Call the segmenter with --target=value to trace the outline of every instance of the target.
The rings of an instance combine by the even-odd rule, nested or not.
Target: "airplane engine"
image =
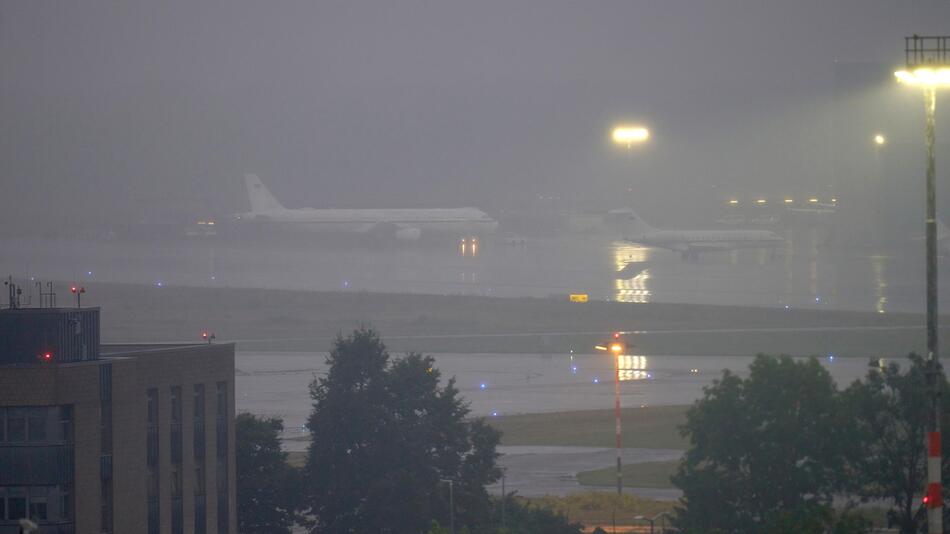
[[[418,240],[421,236],[421,228],[399,228],[395,233],[396,239],[401,240],[405,240],[409,241],[414,240]]]

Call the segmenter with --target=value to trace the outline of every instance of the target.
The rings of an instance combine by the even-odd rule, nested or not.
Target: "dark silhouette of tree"
[[[847,457],[851,484],[848,489],[864,500],[889,500],[894,506],[888,513],[889,524],[907,534],[918,533],[926,522],[926,514],[920,497],[925,486],[927,454],[924,447],[931,415],[926,372],[928,363],[918,355],[910,353],[903,372],[896,361],[883,366],[877,361],[871,360],[869,371],[864,380],[855,383],[841,393],[850,418],[849,438],[860,453]],[[938,384],[942,402],[942,429],[950,428],[950,397],[945,376],[941,372]],[[950,443],[945,439],[942,444],[944,459],[950,454]],[[950,465],[944,462],[943,481],[950,480]]]
[[[450,516],[448,479],[453,482],[456,525],[467,525],[473,530],[490,520],[490,501],[483,485],[494,482],[501,475],[495,463],[499,433],[479,420],[467,421],[468,410],[451,378],[443,387],[433,359],[415,353],[392,360],[375,331],[361,328],[346,338],[338,337],[328,358],[329,373],[310,384],[314,408],[307,424],[313,437],[304,471],[307,513],[314,519],[308,525],[312,533],[376,532],[415,533],[428,531],[432,519],[448,525]]]
[[[237,486],[236,484],[238,531],[247,534],[273,534],[290,533],[295,520],[295,512],[299,499],[299,478],[297,472],[286,463],[286,454],[281,449],[279,435],[283,428],[282,420],[277,418],[261,418],[248,413],[241,413],[236,417],[235,429]]]
[[[690,446],[681,465],[672,480],[684,492],[674,522],[686,532],[713,532],[746,533],[766,531],[765,526],[779,522],[808,525],[821,518],[821,510],[830,506],[834,494],[842,485],[844,457],[854,446],[841,438],[842,418],[834,384],[828,372],[813,358],[800,362],[786,356],[774,357],[759,355],[751,365],[749,378],[742,379],[728,371],[710,386],[688,412],[682,433],[690,439]]]

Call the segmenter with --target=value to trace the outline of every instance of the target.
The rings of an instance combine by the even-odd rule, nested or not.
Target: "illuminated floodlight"
[[[739,200],[737,199],[731,199],[728,201],[730,205],[737,205],[739,204]]]
[[[758,204],[763,205],[767,203],[766,199],[757,199],[756,202]]]
[[[634,143],[640,143],[649,139],[650,133],[647,128],[640,126],[618,126],[612,130],[612,138],[615,143],[625,145],[629,147]]]
[[[818,198],[813,197],[808,199],[808,201],[811,203],[816,203],[820,200]]]
[[[610,349],[612,353],[618,354],[622,352],[623,350],[623,344],[619,343],[614,343],[610,345]]]
[[[790,198],[785,198],[784,201],[785,204],[790,204],[794,203],[794,199]]]
[[[946,67],[931,68],[929,67],[921,67],[910,70],[905,69],[896,71],[894,74],[898,81],[902,83],[915,86],[932,87],[950,87],[950,68]]]
[[[873,140],[876,145],[882,145],[886,144],[887,140],[885,136],[879,133],[874,135]]]

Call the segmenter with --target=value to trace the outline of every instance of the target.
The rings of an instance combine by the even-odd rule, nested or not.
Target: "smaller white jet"
[[[715,251],[726,251],[744,248],[763,248],[772,250],[784,244],[785,240],[775,232],[763,230],[678,230],[654,228],[641,219],[631,207],[612,211],[608,213],[613,218],[620,217],[623,221],[624,240],[639,244],[681,252],[684,260],[697,260],[700,252]]]

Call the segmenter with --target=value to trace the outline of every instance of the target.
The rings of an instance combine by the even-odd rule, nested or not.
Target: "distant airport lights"
[[[767,203],[767,200],[763,198],[761,198],[754,201],[759,205],[763,205]]]
[[[792,204],[794,203],[794,199],[790,198],[785,198],[784,201],[785,204]]]

